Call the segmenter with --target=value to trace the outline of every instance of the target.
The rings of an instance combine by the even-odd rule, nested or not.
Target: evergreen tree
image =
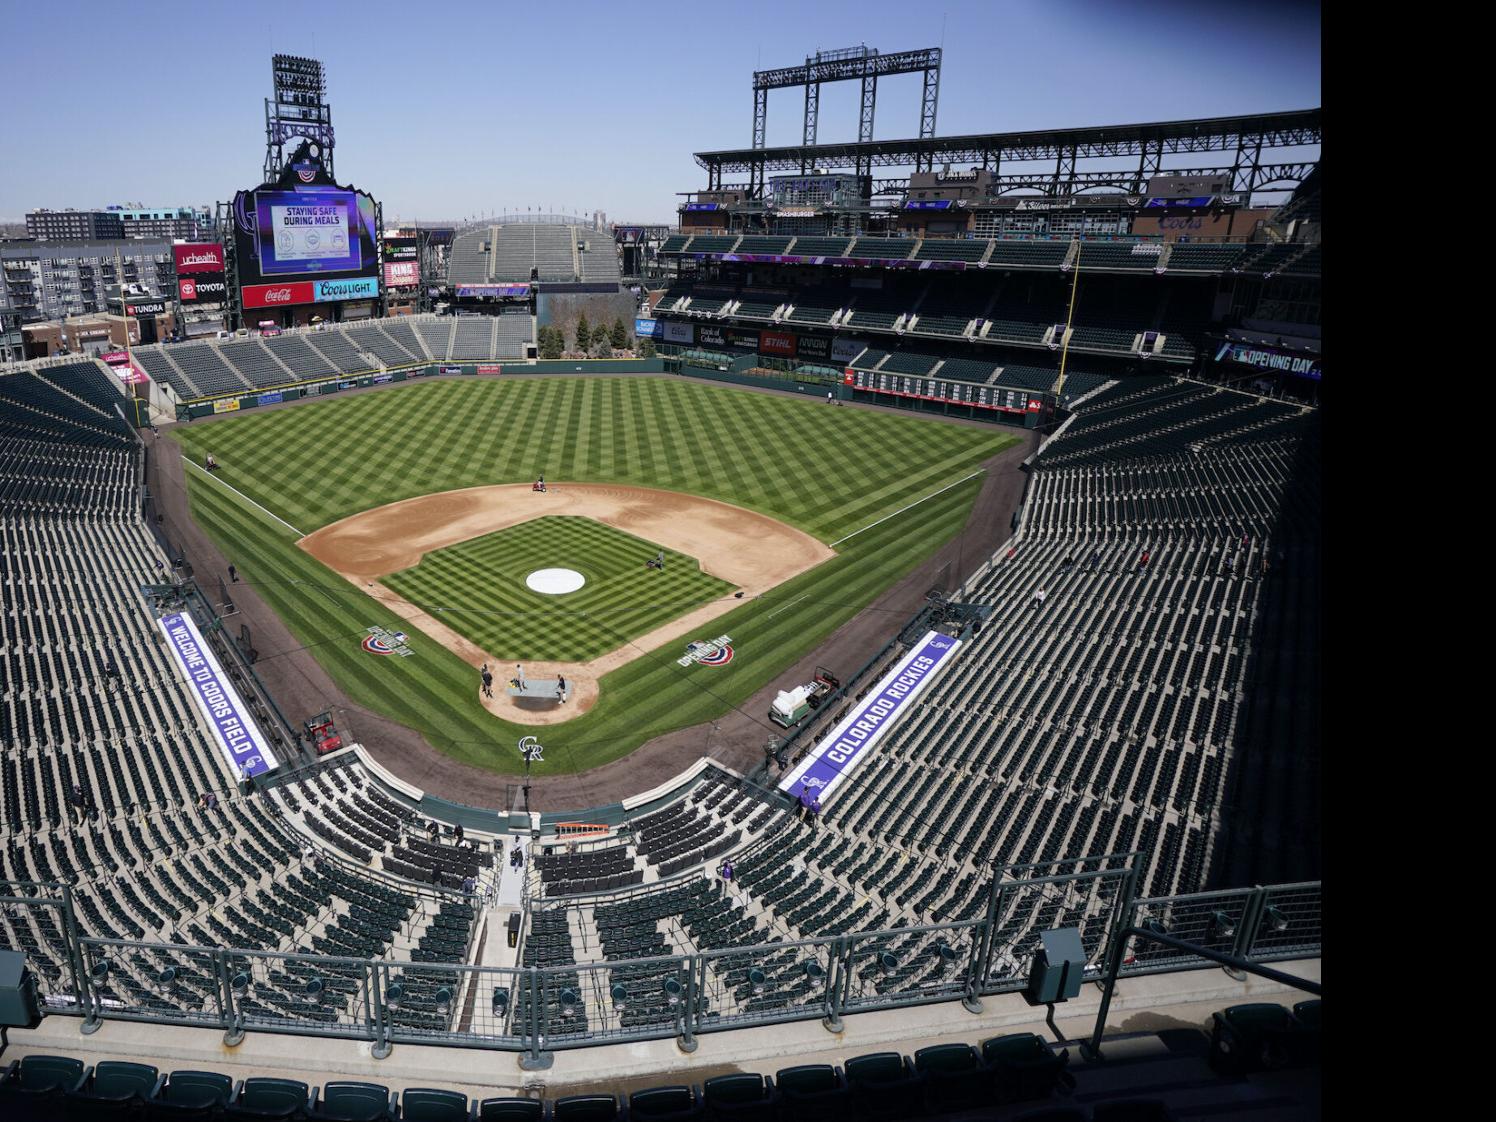
[[[636,353],[639,358],[653,358],[656,354],[655,344],[651,338],[645,337],[639,340],[636,349]]]
[[[611,346],[617,350],[625,350],[628,345],[628,336],[621,317],[615,317],[611,331]]]
[[[593,353],[595,357],[612,357],[612,346],[608,330],[600,323],[595,330],[593,337]]]
[[[579,317],[576,325],[574,349],[582,355],[586,354],[592,341],[592,333],[587,318],[583,312]]]

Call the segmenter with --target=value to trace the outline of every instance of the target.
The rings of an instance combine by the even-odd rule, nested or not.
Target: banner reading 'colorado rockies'
[[[278,763],[246,706],[204,640],[194,621],[185,612],[164,616],[158,620],[179,668],[190,686],[194,701],[236,774],[242,767],[252,776],[272,770]]]
[[[779,785],[779,789],[798,798],[803,790],[826,805],[828,798],[915,699],[961,644],[957,639],[931,630],[911,650],[822,741],[811,753],[786,775]]]

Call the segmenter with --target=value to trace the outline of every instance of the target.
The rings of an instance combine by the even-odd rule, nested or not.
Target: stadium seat
[[[1269,1064],[1269,1050],[1280,1050],[1294,1026],[1291,1014],[1283,1006],[1272,1003],[1249,1003],[1230,1007],[1214,1014],[1210,1061],[1218,1070],[1233,1074],[1244,1074],[1265,1069]]]
[[[882,1052],[855,1057],[846,1061],[845,1072],[851,1092],[853,1116],[877,1119],[894,1119],[907,1117],[921,1112],[923,1080],[912,1068],[907,1058],[897,1052]]]
[[[831,1065],[815,1064],[782,1069],[775,1074],[775,1088],[779,1098],[782,1117],[793,1122],[831,1122],[844,1116],[850,1097],[846,1081],[840,1070]]]
[[[619,1100],[613,1095],[583,1094],[563,1097],[555,1100],[552,1105],[552,1116],[555,1122],[615,1122],[622,1117]]]
[[[94,1069],[82,1088],[67,1095],[65,1102],[66,1117],[84,1122],[96,1118],[120,1118],[133,1116],[139,1104],[151,1099],[161,1082],[158,1070],[153,1066],[121,1061],[101,1061]]]
[[[485,1099],[477,1106],[476,1119],[480,1122],[537,1122],[544,1117],[544,1102],[540,1100],[509,1097]]]
[[[988,1100],[990,1091],[989,1073],[974,1048],[964,1042],[931,1046],[917,1050],[914,1056],[914,1069],[924,1078],[927,1102],[933,1111],[954,1111],[980,1106]]]
[[[401,1119],[405,1122],[466,1122],[470,1114],[470,1105],[467,1096],[459,1092],[445,1089],[419,1088],[408,1088],[400,1094]]]
[[[291,1119],[303,1117],[315,1096],[304,1082],[270,1077],[252,1077],[243,1081],[235,1098],[231,1099],[224,1112],[224,1118],[246,1122],[257,1119]]]
[[[632,1122],[674,1122],[702,1118],[703,1109],[693,1088],[682,1085],[674,1085],[644,1089],[629,1096],[629,1116]]]
[[[1174,1122],[1175,1116],[1162,1101],[1137,1099],[1094,1104],[1092,1111],[1092,1122]]]
[[[391,1095],[387,1087],[367,1083],[348,1081],[333,1081],[323,1085],[318,1100],[310,1113],[311,1117],[337,1120],[341,1122],[377,1122],[395,1117],[396,1097]]]
[[[48,1094],[56,1092],[76,1092],[82,1087],[90,1072],[83,1062],[74,1058],[43,1055],[30,1055],[12,1063],[6,1070],[3,1080],[4,1088],[32,1094]]]
[[[1291,1038],[1292,1060],[1297,1063],[1311,1063],[1318,1062],[1320,1057],[1320,1021],[1321,999],[1314,999],[1297,1003],[1293,1008],[1293,1015],[1295,1030]]]
[[[1057,1088],[1067,1089],[1073,1085],[1073,1079],[1066,1070],[1069,1058],[1067,1050],[1055,1054],[1038,1035],[1030,1033],[1020,1033],[993,1038],[981,1043],[981,1054],[992,1075],[994,1090],[1000,1102],[1020,1102],[1049,1097]]]
[[[166,1120],[208,1119],[218,1109],[228,1104],[233,1092],[233,1081],[226,1075],[220,1073],[191,1070],[171,1072],[147,1105],[147,1118]]]
[[[702,1086],[707,1119],[748,1120],[755,1122],[770,1122],[775,1116],[776,1097],[772,1080],[755,1073],[736,1073],[707,1079]]]

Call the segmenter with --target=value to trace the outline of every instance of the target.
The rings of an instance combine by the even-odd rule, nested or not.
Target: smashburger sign
[[[312,282],[284,282],[286,283],[245,286],[242,290],[242,303],[244,308],[270,308],[315,302]]]

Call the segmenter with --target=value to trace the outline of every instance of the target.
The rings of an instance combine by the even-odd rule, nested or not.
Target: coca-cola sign
[[[244,308],[262,308],[286,306],[314,302],[313,287],[312,282],[286,282],[278,284],[258,285],[245,286],[242,290],[242,303]]]
[[[173,255],[177,274],[206,273],[223,273],[225,266],[223,247],[219,244],[204,243],[200,244],[178,244],[173,246]]]

